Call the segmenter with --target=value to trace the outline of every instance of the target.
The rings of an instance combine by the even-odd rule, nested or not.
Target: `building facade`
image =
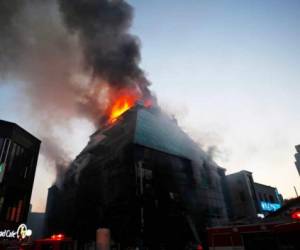
[[[259,210],[259,206],[258,205],[254,186],[254,182],[252,177],[252,173],[248,171],[242,170],[242,171],[228,175],[226,177],[231,203],[231,218],[235,220],[242,219],[246,219],[255,218]]]
[[[236,173],[231,174],[226,176],[226,180],[229,192],[230,200],[230,211],[229,213],[232,221],[255,221],[258,216],[264,217],[266,215],[277,210],[281,207],[283,202],[282,197],[278,192],[277,188],[262,184],[254,182],[251,172],[243,170]]]
[[[183,249],[183,245],[190,240],[196,241],[199,233],[207,225],[219,225],[227,221],[227,213],[222,186],[225,176],[225,170],[217,166],[203,150],[187,135],[182,131],[174,120],[155,108],[147,109],[138,105],[125,113],[113,124],[98,130],[92,135],[88,144],[72,163],[64,178],[64,183],[62,189],[51,188],[48,201],[64,204],[64,209],[56,205],[47,205],[49,213],[46,218],[58,218],[56,222],[48,219],[48,225],[54,229],[48,232],[58,231],[61,224],[65,232],[80,241],[94,240],[97,228],[109,228],[114,242],[120,243],[122,247],[134,246],[142,242],[151,249],[159,249],[160,245],[167,249]],[[51,215],[62,213],[61,218]]]
[[[40,141],[35,137],[14,123],[0,120],[0,231],[7,230],[9,229],[13,232],[19,224],[27,222],[26,221],[29,209],[32,190],[40,145]]]
[[[259,209],[259,213],[266,215],[277,210],[282,206],[283,202],[282,197],[278,192],[277,188],[275,187],[270,186],[258,183],[254,183],[254,187],[258,204]]]

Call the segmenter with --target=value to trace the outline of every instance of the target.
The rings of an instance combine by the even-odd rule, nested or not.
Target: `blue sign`
[[[276,203],[265,202],[261,202],[261,207],[263,211],[270,211],[270,212],[278,210],[281,206],[280,204]]]

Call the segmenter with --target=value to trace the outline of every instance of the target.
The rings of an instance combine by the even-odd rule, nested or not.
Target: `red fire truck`
[[[300,222],[292,222],[290,223],[279,224],[273,223],[264,224],[248,225],[244,225],[223,227],[215,228],[210,228],[207,230],[208,236],[208,240],[209,250],[300,250]]]
[[[74,248],[74,243],[72,239],[64,236],[63,234],[56,234],[58,235],[53,235],[49,238],[36,240],[33,245],[32,248],[34,250],[73,250]]]

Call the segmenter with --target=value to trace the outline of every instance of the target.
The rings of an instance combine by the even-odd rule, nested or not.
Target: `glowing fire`
[[[142,93],[136,89],[132,89],[128,88],[129,89],[116,90],[110,89],[109,92],[110,101],[106,110],[106,112],[108,119],[108,124],[112,124],[113,123],[124,113],[135,105],[137,101],[138,101],[144,105],[144,107],[149,108],[153,105],[152,100],[153,99],[149,96],[148,98],[143,97]]]
[[[116,119],[129,109],[134,106],[138,98],[136,95],[124,94],[126,95],[122,95],[118,98],[117,99],[112,106],[109,113],[109,120],[108,120],[110,124],[116,121]]]

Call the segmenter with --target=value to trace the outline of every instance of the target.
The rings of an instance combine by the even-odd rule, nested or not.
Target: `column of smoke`
[[[25,0],[0,0],[0,30],[1,34],[0,45],[0,70],[1,84],[14,84],[18,91],[22,92],[31,108],[30,113],[30,118],[41,124],[38,136],[43,140],[42,153],[50,159],[60,163],[56,166],[61,166],[68,160],[68,156],[61,147],[61,140],[57,140],[54,130],[55,126],[68,127],[68,122],[74,118],[87,118],[97,126],[111,100],[111,94],[124,88],[138,91],[143,97],[151,95],[148,89],[149,84],[143,72],[139,67],[140,57],[139,40],[128,32],[133,16],[133,9],[129,4],[121,0],[110,1],[106,0]],[[62,172],[62,168],[58,168],[58,172]]]

